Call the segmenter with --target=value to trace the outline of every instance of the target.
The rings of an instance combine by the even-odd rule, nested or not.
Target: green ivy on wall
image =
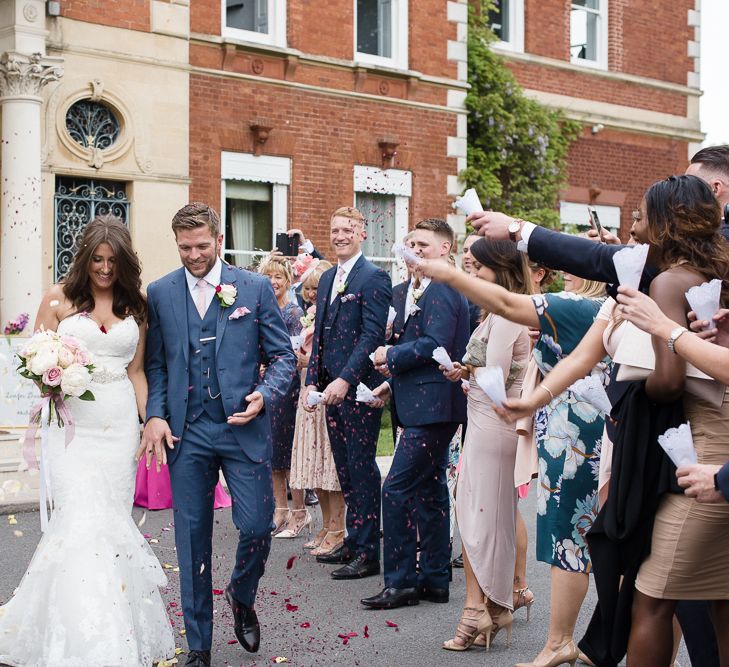
[[[489,3],[483,2],[480,12],[471,8],[469,16],[468,55],[468,78],[471,88],[465,101],[468,112],[468,139],[467,168],[461,172],[461,179],[470,187],[475,188],[484,207],[501,211],[555,228],[559,226],[558,202],[560,190],[566,179],[566,154],[581,132],[582,124],[567,119],[561,111],[548,108],[527,97],[502,58],[489,47],[497,39],[487,24]]]

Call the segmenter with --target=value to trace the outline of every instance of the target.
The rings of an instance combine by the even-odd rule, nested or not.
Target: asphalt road
[[[262,627],[261,651],[255,656],[248,655],[235,641],[229,608],[221,596],[215,596],[215,626],[213,661],[214,666],[259,666],[275,664],[277,658],[287,658],[287,664],[318,667],[334,665],[398,666],[403,665],[501,667],[532,659],[542,647],[547,633],[549,601],[549,567],[534,561],[533,546],[530,542],[528,573],[530,586],[536,597],[529,624],[524,609],[515,614],[511,646],[507,647],[505,636],[499,636],[490,651],[476,647],[460,654],[441,649],[442,642],[452,636],[460,615],[464,593],[463,570],[454,570],[450,604],[445,605],[422,602],[419,606],[387,611],[366,610],[359,605],[360,598],[374,594],[382,588],[382,577],[374,577],[354,582],[335,582],[327,576],[333,567],[319,564],[301,549],[304,539],[291,540],[274,540],[271,554],[260,589],[257,608]],[[0,602],[6,602],[19,582],[40,537],[38,513],[16,515],[18,525],[10,525],[6,516],[0,517]],[[228,509],[216,512],[213,571],[214,588],[223,589],[227,583],[237,540]],[[160,542],[151,544],[162,562],[176,567],[171,511],[147,512],[141,531]],[[164,594],[170,616],[175,629],[177,645],[185,650],[186,643],[178,631],[184,627],[179,612],[179,574],[167,568],[169,584]],[[577,637],[581,635],[597,600],[591,588],[579,619]],[[534,493],[521,504],[531,537],[534,530]],[[690,664],[683,650],[678,659],[684,667]],[[137,522],[142,519],[143,511],[135,508],[134,515]],[[297,556],[290,570],[286,566],[291,556]],[[315,520],[319,520],[318,508],[314,508]],[[342,636],[357,633],[345,640]]]

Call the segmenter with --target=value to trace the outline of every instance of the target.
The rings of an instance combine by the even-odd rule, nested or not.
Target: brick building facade
[[[226,221],[226,256],[238,264],[248,264],[257,251],[273,247],[276,233],[298,226],[322,251],[328,251],[327,225],[330,213],[341,205],[358,204],[370,221],[366,252],[387,265],[390,247],[418,218],[446,215],[460,233],[465,220],[451,211],[450,202],[463,189],[457,174],[466,166],[467,0],[144,0],[109,2],[98,0],[0,0],[0,78],[3,140],[0,317],[6,319],[39,300],[42,290],[65,273],[78,230],[97,212],[116,211],[127,220],[149,281],[179,264],[168,226],[174,211],[190,199],[202,199],[221,209]],[[605,224],[625,228],[644,188],[656,179],[684,169],[693,144],[701,140],[698,113],[698,0],[657,3],[647,0],[502,0],[491,20],[502,41],[495,45],[529,95],[583,122],[584,132],[569,154],[569,180],[561,203],[564,221],[584,223],[586,203],[596,204]],[[21,278],[27,293],[14,289]]]

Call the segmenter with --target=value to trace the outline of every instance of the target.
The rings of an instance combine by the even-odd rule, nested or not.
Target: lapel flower
[[[417,313],[421,311],[421,308],[415,303],[414,303],[410,306],[409,311],[409,315],[412,316],[416,315]]]
[[[234,320],[238,319],[247,315],[251,312],[247,307],[243,306],[236,309],[229,315],[228,320]]]
[[[346,282],[337,286],[336,290],[337,294],[341,295],[345,292],[347,287],[347,283]]]
[[[231,306],[235,302],[237,295],[237,290],[235,286],[231,284],[222,284],[222,283],[215,287],[215,294],[219,301],[222,309]]]
[[[422,296],[424,292],[425,287],[421,287],[419,288],[415,288],[412,290],[412,294],[413,302],[416,303]]]

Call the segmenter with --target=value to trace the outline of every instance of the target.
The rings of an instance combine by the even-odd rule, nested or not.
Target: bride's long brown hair
[[[96,307],[90,283],[89,270],[93,256],[100,244],[107,243],[111,248],[115,258],[115,281],[113,285],[113,300],[112,309],[115,316],[121,319],[132,316],[139,325],[146,320],[147,312],[146,299],[141,290],[141,264],[133,248],[130,233],[120,218],[111,214],[103,214],[95,217],[85,228],[68,274],[63,282],[63,292],[78,312],[91,312]]]

